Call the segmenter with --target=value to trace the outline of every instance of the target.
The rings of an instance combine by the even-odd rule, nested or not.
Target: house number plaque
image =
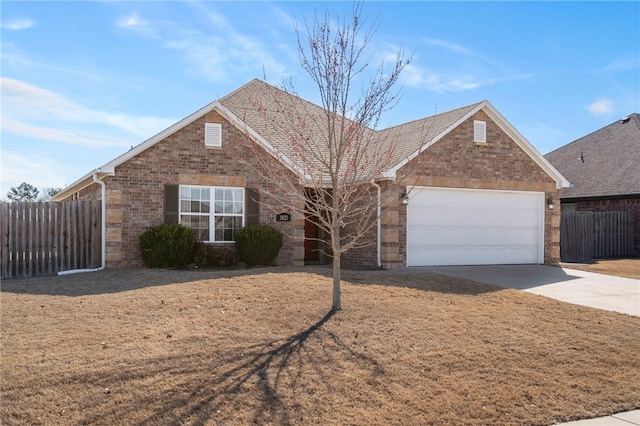
[[[282,212],[276,215],[276,221],[279,222],[290,222],[291,220],[291,214]]]

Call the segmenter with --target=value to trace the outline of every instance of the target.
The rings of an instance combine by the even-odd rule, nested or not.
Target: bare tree
[[[270,89],[253,100],[254,108],[258,110],[262,121],[259,133],[266,136],[270,144],[265,148],[291,168],[294,178],[276,172],[266,164],[259,168],[270,185],[266,199],[274,205],[285,205],[299,215],[313,215],[329,240],[328,252],[333,262],[333,293],[332,310],[341,310],[341,255],[350,250],[373,244],[371,236],[379,215],[381,199],[377,180],[391,166],[396,154],[396,143],[391,132],[375,132],[383,112],[393,107],[398,100],[399,90],[395,89],[401,72],[409,62],[402,51],[398,51],[388,71],[382,62],[376,69],[370,69],[373,56],[368,53],[377,22],[365,29],[361,2],[354,4],[352,18],[332,21],[327,11],[322,20],[316,15],[312,23],[305,21],[306,37],[302,37],[300,29],[296,26],[299,56],[302,67],[312,79],[319,93],[321,108],[298,97],[291,83],[285,83],[281,89],[266,85]]]
[[[62,188],[58,187],[45,187],[47,188],[43,188],[42,193],[39,198],[38,200],[44,202],[50,201],[52,197],[62,190]]]

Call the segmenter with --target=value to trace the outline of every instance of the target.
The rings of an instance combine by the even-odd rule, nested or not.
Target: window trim
[[[201,240],[206,243],[227,244],[236,242],[233,240],[216,240],[216,218],[223,217],[241,217],[241,226],[238,228],[232,228],[234,232],[244,227],[246,222],[246,189],[242,187],[220,186],[190,185],[179,185],[178,194],[178,223],[183,224],[183,216],[208,216],[208,225],[209,235],[207,240]],[[182,198],[183,189],[192,189],[190,188],[209,189],[209,213],[195,212],[186,212],[182,210],[182,202],[190,199]],[[215,198],[216,190],[237,190],[241,191],[242,199],[240,203],[242,207],[242,214],[228,213],[215,213],[216,196]]]

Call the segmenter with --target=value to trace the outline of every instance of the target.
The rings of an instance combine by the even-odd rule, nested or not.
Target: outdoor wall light
[[[549,197],[547,200],[547,206],[549,210],[554,210],[555,206],[555,203],[552,197]]]
[[[406,206],[407,205],[409,204],[409,197],[407,193],[406,192],[402,192],[404,193],[401,196],[401,204]]]

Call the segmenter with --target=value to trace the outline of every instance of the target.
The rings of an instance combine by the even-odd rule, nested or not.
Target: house
[[[376,268],[428,265],[526,263],[553,264],[559,262],[559,209],[553,209],[561,189],[568,186],[568,182],[487,100],[380,131],[369,129],[370,136],[382,140],[392,132],[400,141],[388,168],[372,184],[398,202],[383,207],[372,235],[372,244],[344,254],[342,264]],[[301,265],[308,261],[321,261],[311,244],[319,234],[311,219],[294,213],[288,221],[279,221],[273,210],[261,208],[260,193],[271,184],[262,178],[257,168],[266,166],[284,179],[296,179],[296,160],[300,154],[292,151],[276,125],[261,114],[266,110],[286,118],[285,105],[322,116],[320,107],[254,79],[235,91],[197,111],[101,167],[90,172],[56,195],[54,201],[81,199],[103,199],[106,267],[141,266],[138,239],[147,226],[176,221],[191,226],[201,240],[217,244],[232,244],[235,229],[255,223],[271,225],[283,231],[286,240],[276,262],[285,265]],[[266,92],[275,93],[286,102],[273,106]],[[282,193],[277,198],[284,199],[291,194]],[[409,177],[401,182],[396,177],[401,175]],[[210,204],[218,207],[211,213]],[[256,99],[263,101],[257,108]],[[271,194],[279,189],[270,187]]]
[[[633,248],[634,256],[640,256],[640,115],[635,113],[557,149],[547,154],[545,158],[571,182],[571,187],[561,189],[560,196],[562,211],[631,211],[633,216]]]

